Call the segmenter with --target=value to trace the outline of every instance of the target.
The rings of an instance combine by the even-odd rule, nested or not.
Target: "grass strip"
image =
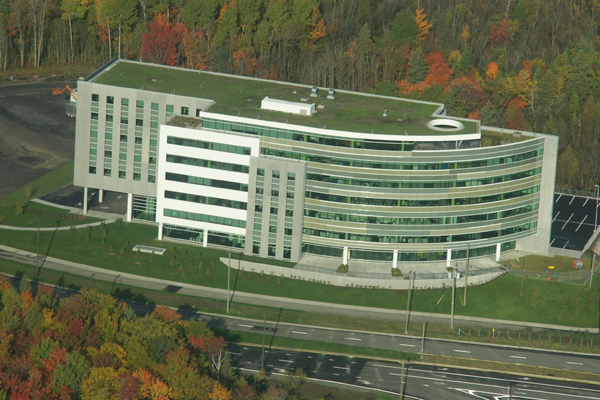
[[[269,307],[248,305],[235,302],[231,304],[230,313],[226,314],[226,302],[222,300],[208,299],[155,290],[145,289],[93,279],[92,286],[102,293],[110,294],[119,299],[136,301],[147,304],[164,304],[178,309],[241,317],[259,321],[263,320],[265,307],[268,311],[267,318],[270,322],[276,322],[360,331],[396,334],[404,331],[405,326],[403,321],[388,321],[323,314]],[[576,332],[564,337],[562,342],[557,341],[559,333],[552,332],[530,333],[527,329],[521,332],[523,339],[519,339],[519,332],[497,331],[493,343],[520,347],[546,349],[570,352],[593,353],[600,354],[600,349],[594,346],[580,345]],[[489,329],[467,328],[459,336],[457,329],[453,330],[446,326],[427,324],[427,338],[433,338],[485,343],[492,343],[492,338],[486,335]],[[48,270],[42,270],[39,281],[76,290],[89,286],[90,280],[86,277]],[[11,275],[32,279],[35,274],[35,266],[0,259],[0,270]],[[420,337],[422,332],[420,323],[409,325],[408,335]],[[594,341],[600,341],[600,335],[590,335]],[[549,336],[555,337],[552,341],[548,340]],[[574,338],[572,344],[570,338]]]

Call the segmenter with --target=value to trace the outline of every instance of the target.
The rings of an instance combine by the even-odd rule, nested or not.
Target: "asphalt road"
[[[509,389],[516,400],[600,399],[600,386],[571,382],[557,381],[515,375],[413,364],[405,364],[404,369],[400,363],[310,352],[298,352],[271,348],[265,350],[265,368],[272,374],[280,374],[302,368],[308,378],[371,389],[397,395],[400,391],[402,373],[404,373],[405,388],[405,398],[426,400],[495,399],[509,398]],[[229,347],[232,358],[232,365],[243,370],[255,372],[260,370],[262,361],[262,348],[250,346],[233,345]]]

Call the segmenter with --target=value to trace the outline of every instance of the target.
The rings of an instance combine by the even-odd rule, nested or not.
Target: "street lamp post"
[[[92,273],[90,276],[90,281],[89,288],[91,291],[92,287],[92,278],[95,274],[96,273]]]
[[[38,221],[37,238],[37,244],[36,263],[36,279],[40,280],[39,279],[39,252],[40,232],[40,217],[39,217],[34,218]]]
[[[466,260],[465,279],[464,295],[463,300],[463,306],[466,306],[467,290],[468,286],[468,282],[469,262],[469,258],[470,244],[467,244],[466,256]]]
[[[451,329],[455,328],[454,327],[454,318],[455,298],[456,276],[456,264],[454,265],[453,274],[453,283],[452,290],[451,309]]]
[[[408,334],[409,317],[410,313],[411,292],[411,281],[412,271],[409,271],[409,286],[407,304],[407,310],[406,321],[405,334]]]
[[[594,227],[594,234],[597,228],[598,210],[598,202],[600,193],[600,186],[598,185],[594,185],[596,189],[596,194],[595,198],[596,202],[595,214]]]
[[[231,269],[230,264],[231,256],[231,252],[232,251],[228,250],[228,272],[227,291],[227,314],[229,314],[230,308],[230,273]]]
[[[265,370],[264,369],[265,346],[266,326],[266,318],[268,309],[264,309],[264,314],[263,333],[263,341],[262,352],[261,365],[261,369]]]

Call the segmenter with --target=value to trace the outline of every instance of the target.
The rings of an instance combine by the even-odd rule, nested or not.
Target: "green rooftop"
[[[169,68],[149,64],[143,65],[135,63],[121,62],[107,71],[99,74],[93,81],[102,84],[194,97],[213,100],[217,102],[207,111],[221,114],[261,119],[313,127],[364,133],[411,135],[449,135],[478,133],[478,125],[476,121],[461,121],[465,125],[463,130],[444,132],[431,129],[426,125],[429,121],[441,117],[431,117],[439,105],[435,104],[426,104],[390,97],[380,98],[358,93],[336,92],[333,100],[327,99],[328,89],[320,88],[318,97],[310,97],[310,87],[265,80],[246,79],[232,75],[217,75],[200,71]],[[301,97],[308,97],[307,103],[323,104],[325,108],[317,108],[317,112],[312,116],[304,116],[260,109],[261,101],[266,97],[301,103]],[[387,109],[387,116],[382,116]]]

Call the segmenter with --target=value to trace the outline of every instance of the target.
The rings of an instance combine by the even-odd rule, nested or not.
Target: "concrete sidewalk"
[[[42,263],[41,271],[48,269],[59,272],[64,272],[93,279],[123,284],[140,288],[179,294],[190,296],[223,300],[227,300],[227,290],[194,285],[186,283],[162,280],[154,278],[108,270],[46,256]],[[341,315],[373,319],[406,321],[406,311],[389,309],[328,303],[239,292],[231,290],[231,301],[240,303],[325,314]],[[531,328],[535,330],[554,330],[599,332],[598,328],[581,328],[544,324],[481,318],[455,315],[455,324],[460,327],[471,326],[518,330],[526,328]],[[0,257],[18,262],[35,265],[36,254],[6,246],[0,245]],[[446,325],[450,325],[450,316],[442,314],[410,312],[410,322],[425,322]]]

